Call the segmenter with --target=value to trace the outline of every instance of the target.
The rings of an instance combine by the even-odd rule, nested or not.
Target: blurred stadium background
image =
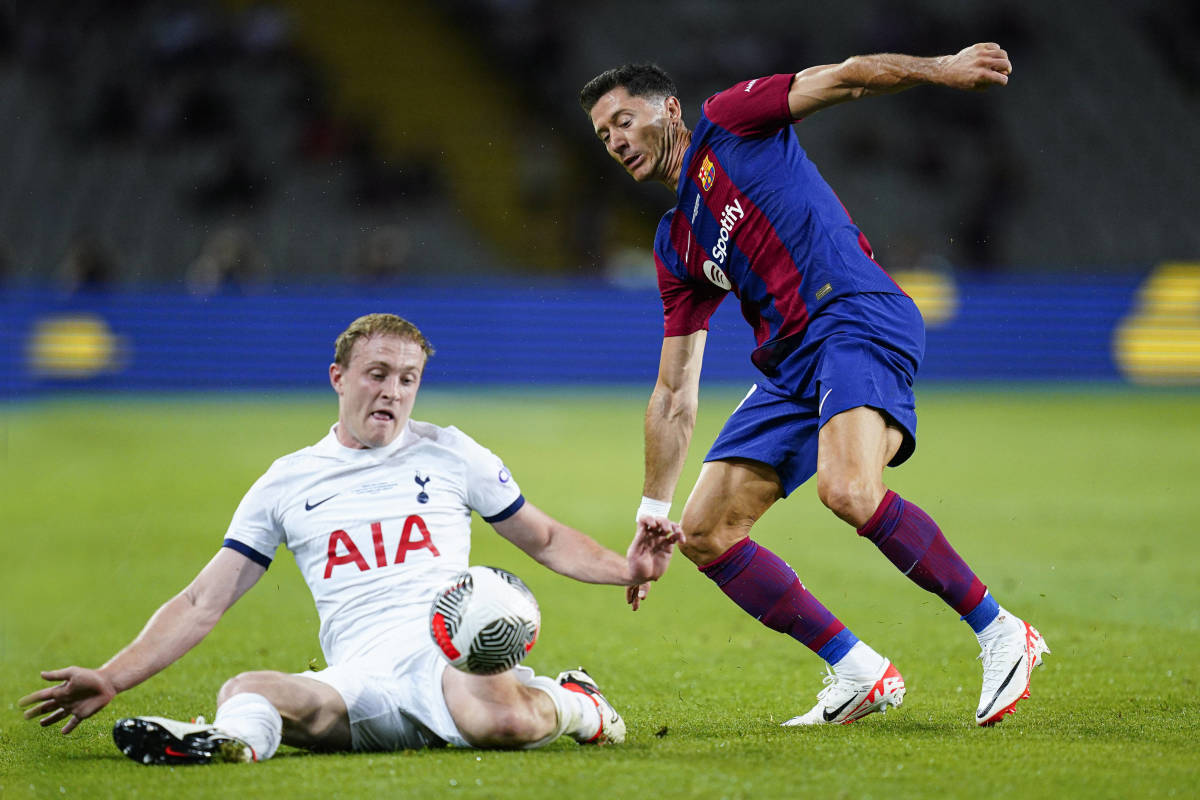
[[[440,383],[650,382],[656,368],[660,322],[649,249],[655,223],[671,199],[659,186],[637,187],[607,160],[575,102],[580,84],[620,61],[655,60],[676,77],[689,121],[705,96],[745,77],[797,69],[863,52],[943,53],[982,39],[1002,42],[1015,62],[1014,80],[1007,89],[974,96],[929,88],[839,108],[799,124],[800,139],[872,241],[880,260],[919,301],[930,327],[925,379],[1200,385],[1200,5],[1182,0],[1002,5],[941,0],[783,3],[779,0],[577,4],[540,0],[156,1],[144,0],[0,1],[0,374],[9,400],[82,390],[320,388],[332,336],[360,312],[391,309],[421,324],[439,349],[429,376]],[[722,381],[749,382],[748,332],[729,302],[717,318],[705,375]]]

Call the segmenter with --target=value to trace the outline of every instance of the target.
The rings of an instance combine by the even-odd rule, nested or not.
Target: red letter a
[[[411,515],[406,518],[394,562],[398,564],[404,563],[407,551],[425,548],[430,550],[434,557],[441,555],[433,543],[431,535],[422,518],[417,515]],[[422,537],[414,542],[412,538],[412,530],[418,529]]]
[[[335,565],[354,562],[362,572],[368,570],[369,566],[345,530],[336,530],[330,534],[327,555],[327,562],[324,575],[325,580],[329,578]],[[347,553],[343,555],[337,555],[337,546],[340,541],[346,547]]]

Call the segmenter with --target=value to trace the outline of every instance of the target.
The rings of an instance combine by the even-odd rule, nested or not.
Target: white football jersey
[[[520,489],[499,458],[458,429],[410,420],[399,436],[386,448],[354,449],[340,445],[333,430],[314,445],[278,459],[248,491],[233,516],[224,544],[266,567],[281,544],[291,551],[312,593],[320,618],[320,644],[330,666],[359,655],[389,660],[431,643],[427,628],[433,591],[469,565],[471,511],[492,523],[514,515],[524,502]]]

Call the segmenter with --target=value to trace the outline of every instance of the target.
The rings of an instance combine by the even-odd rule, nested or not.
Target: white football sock
[[[556,711],[557,723],[556,729],[541,740],[525,745],[525,749],[534,749],[549,744],[565,734],[579,741],[587,741],[597,735],[601,725],[601,717],[597,705],[586,695],[565,689],[555,681],[547,677],[533,675],[528,677],[518,673],[518,677],[525,686],[542,691],[548,695],[553,703]]]
[[[875,678],[886,659],[861,640],[854,644],[846,654],[833,668],[838,676],[860,681],[865,681]]]
[[[273,756],[281,743],[282,731],[282,718],[275,706],[263,695],[255,693],[240,693],[232,696],[218,708],[213,727],[244,742],[252,748],[256,761],[263,761]]]

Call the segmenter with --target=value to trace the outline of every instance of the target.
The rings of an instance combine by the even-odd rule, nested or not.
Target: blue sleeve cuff
[[[515,501],[502,511],[492,516],[483,517],[484,520],[490,524],[500,522],[513,516],[525,503],[525,498],[520,494]]]
[[[261,553],[240,541],[228,538],[223,541],[222,546],[238,552],[265,569],[269,567],[272,562],[272,558]]]

